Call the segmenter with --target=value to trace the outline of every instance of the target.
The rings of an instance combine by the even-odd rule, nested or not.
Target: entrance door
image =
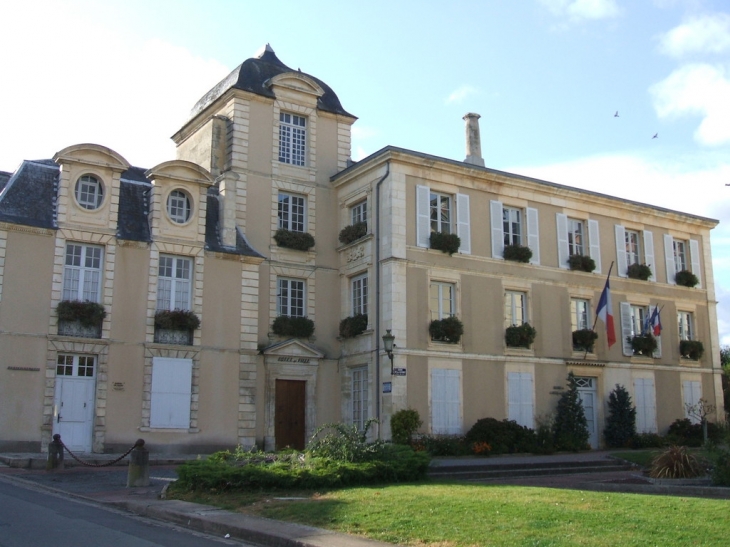
[[[285,380],[276,380],[275,389],[275,444],[277,450],[287,447],[302,450],[305,446],[305,381]]]
[[[595,449],[598,448],[597,415],[596,410],[596,379],[588,377],[576,377],[576,381],[578,389],[578,393],[583,405],[589,433],[589,442],[591,447]]]
[[[94,415],[96,357],[84,355],[59,355],[57,362],[54,412],[53,421],[53,433],[61,434],[61,439],[69,450],[80,452],[92,452],[92,434]]]

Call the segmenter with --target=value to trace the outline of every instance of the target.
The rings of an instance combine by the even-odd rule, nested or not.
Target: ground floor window
[[[532,373],[526,373],[510,372],[508,375],[508,414],[509,420],[512,420],[523,426],[530,428],[534,427],[533,379]]]
[[[636,378],[634,381],[634,396],[636,407],[636,425],[638,433],[657,433],[655,393],[654,382],[652,378]]]
[[[352,369],[352,383],[351,387],[352,407],[352,423],[357,427],[358,431],[363,431],[368,417],[368,370],[367,366]]]
[[[152,365],[152,374],[150,412],[150,428],[175,428],[188,429],[190,425],[191,395],[192,389],[192,371],[193,363],[192,359],[187,359],[160,357],[154,357]]]

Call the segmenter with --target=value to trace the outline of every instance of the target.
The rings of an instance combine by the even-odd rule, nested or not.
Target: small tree
[[[711,404],[705,398],[700,398],[697,404],[692,405],[685,402],[685,407],[688,415],[700,421],[703,432],[703,438],[705,445],[708,441],[708,426],[707,417],[715,413],[716,409],[715,405]]]
[[[630,446],[631,441],[636,435],[636,409],[632,404],[631,397],[624,386],[617,384],[614,389],[609,395],[608,404],[608,414],[604,431],[604,437],[608,447],[615,448],[624,448]]]
[[[567,378],[568,388],[562,395],[558,403],[553,429],[553,433],[556,449],[561,450],[579,451],[588,448],[589,432],[584,409],[578,392],[576,379],[571,371]]]
[[[423,423],[417,410],[408,408],[397,411],[391,416],[390,422],[392,439],[394,443],[401,444],[410,444],[413,435]]]

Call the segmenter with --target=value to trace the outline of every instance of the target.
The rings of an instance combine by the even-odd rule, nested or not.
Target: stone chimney
[[[466,123],[465,129],[466,137],[466,158],[463,162],[483,167],[485,166],[485,164],[481,154],[481,147],[479,121],[480,115],[475,113],[467,113],[463,118]]]

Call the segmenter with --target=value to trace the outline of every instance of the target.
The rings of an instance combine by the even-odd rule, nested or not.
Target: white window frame
[[[516,422],[520,425],[531,429],[534,428],[534,409],[533,374],[524,372],[509,372],[507,381],[508,403],[508,419]]]
[[[470,195],[458,193],[454,195],[438,194],[452,198],[451,207],[451,232],[455,228],[460,241],[459,254],[471,255],[470,220]],[[416,246],[424,248],[430,248],[430,237],[432,232],[431,217],[431,190],[428,186],[416,185]],[[454,204],[456,204],[454,217]]]
[[[167,199],[166,210],[169,218],[176,224],[185,224],[191,219],[192,209],[191,199],[187,192],[179,189],[175,189],[170,192]]]
[[[356,426],[359,432],[363,432],[368,418],[369,390],[368,366],[352,367],[351,396],[352,403],[351,410],[351,418],[352,424]]]
[[[294,232],[307,232],[307,201],[306,196],[282,191],[278,192],[278,207],[277,211],[278,219],[278,228],[288,230]]]
[[[568,218],[567,221],[568,227],[568,247],[569,255],[585,255],[585,226],[582,220],[572,218]]]
[[[634,230],[625,230],[625,248],[627,260],[627,267],[633,264],[641,264],[641,256],[640,233]]]
[[[628,277],[628,267],[633,264],[645,264],[651,268],[653,274],[649,277],[649,281],[656,282],[656,267],[654,257],[654,253],[653,232],[646,230],[641,231],[628,229],[621,225],[615,225],[615,232],[617,256],[617,272],[620,277]]]
[[[358,223],[363,222],[367,223],[368,219],[367,214],[367,200],[364,200],[350,207],[351,215],[351,222],[353,225]]]
[[[96,355],[80,354],[72,354],[60,353],[57,355],[56,376],[90,378],[95,377],[97,368],[98,361]]]
[[[687,245],[686,241],[677,239],[673,239],[673,255],[675,263],[675,271],[678,272],[684,270],[689,270],[687,259]]]
[[[67,242],[65,249],[64,270],[62,296],[62,300],[100,302],[103,279],[104,251],[103,247],[76,242]]]
[[[299,115],[287,112],[280,112],[279,121],[279,162],[301,167],[306,166],[307,134],[307,118]]]
[[[505,292],[505,323],[507,327],[515,325],[518,326],[529,322],[528,317],[527,294],[526,292],[509,290]]]
[[[437,192],[430,191],[429,198],[429,208],[430,228],[431,232],[437,232],[450,234],[454,232],[453,227],[453,196]],[[444,219],[444,210],[446,214]]]
[[[569,257],[574,254],[589,255],[593,260],[596,266],[593,273],[601,273],[601,265],[599,227],[598,221],[591,219],[585,221],[577,219],[569,219],[567,215],[563,213],[556,213],[556,220],[558,247],[558,264],[560,268],[569,269]],[[582,224],[582,229],[581,248],[580,253],[576,253],[576,246],[570,243],[575,240],[575,230],[572,231],[573,235],[572,240],[569,236],[571,222]],[[586,244],[586,224],[588,239]]]
[[[150,428],[186,429],[190,428],[193,360],[188,359],[161,357],[153,357],[150,398]]]
[[[171,311],[176,309],[183,310],[192,310],[192,289],[194,277],[194,262],[192,258],[172,255],[160,254],[158,261],[157,310]]]
[[[433,368],[431,372],[431,415],[432,433],[436,435],[440,434],[457,435],[462,433],[461,398],[461,371],[456,369],[439,369]]]
[[[590,300],[579,298],[571,298],[571,325],[572,331],[587,329],[591,329],[590,318]]]
[[[439,320],[456,315],[456,284],[451,282],[431,281],[429,295],[432,320]]]
[[[502,206],[502,223],[503,241],[504,245],[523,245],[524,219],[523,220],[524,212],[519,208]]]
[[[532,252],[532,256],[530,260],[530,264],[540,264],[540,256],[538,210],[535,208],[528,207],[524,209],[512,207],[505,207],[500,201],[490,201],[490,217],[492,252],[492,258],[499,259],[503,259],[504,249],[505,245],[510,239],[510,234],[506,234],[504,230],[505,214],[505,209],[524,213],[524,220],[520,221],[521,238],[520,236],[521,245],[527,245]]]
[[[102,205],[104,197],[104,188],[102,183],[97,177],[87,174],[80,177],[76,182],[74,195],[79,206],[88,210],[96,210]]]
[[[687,340],[694,340],[695,338],[693,312],[678,311],[678,327],[679,339],[680,341]]]
[[[277,280],[277,313],[279,316],[302,317],[307,317],[306,301],[307,297],[306,280],[293,278],[279,277]]]
[[[368,277],[367,273],[355,276],[351,280],[352,310],[352,314],[355,315],[361,314],[366,315],[368,314]]]
[[[620,302],[620,310],[622,342],[623,355],[630,357],[634,355],[630,340],[634,336],[641,335],[645,330],[645,322],[650,312],[650,308],[643,306],[631,304],[630,302]],[[652,356],[654,358],[661,358],[662,352],[661,335],[653,337],[657,340],[657,347]]]

